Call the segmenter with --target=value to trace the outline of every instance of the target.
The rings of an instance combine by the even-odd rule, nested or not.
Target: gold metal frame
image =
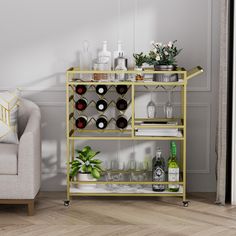
[[[80,71],[79,68],[71,68],[67,70],[66,89],[66,125],[67,129],[66,133],[67,143],[67,201],[69,201],[71,196],[174,196],[182,197],[184,203],[186,200],[186,116],[187,108],[186,110],[187,100],[187,84],[189,79],[202,73],[203,69],[199,66],[188,71],[183,68],[179,68],[175,71],[156,71],[150,70],[142,72],[145,74],[181,74],[181,80],[177,82],[139,82],[126,81],[122,82],[100,81],[82,81],[73,79],[74,75],[86,74],[90,74],[90,75],[102,73],[103,74],[116,74],[123,73],[136,75],[137,71],[131,70],[125,72],[123,71]],[[92,182],[74,181],[70,180],[70,161],[74,159],[74,144],[75,140],[181,140],[181,161],[180,165],[182,172],[182,181],[174,182],[160,182],[160,184],[168,184],[172,183],[180,184],[183,188],[183,192],[177,192],[175,193],[171,192],[155,193],[157,192],[149,193],[103,193],[71,192],[70,189],[71,184],[135,184],[148,184],[159,183],[154,181],[139,182],[121,181],[123,182],[102,181]],[[76,130],[75,126],[72,127],[73,132],[71,132],[70,125],[71,127],[70,120],[71,116],[70,113],[74,108],[70,102],[74,92],[71,88],[77,84],[82,84],[90,86],[95,86],[101,84],[114,86],[119,85],[126,85],[130,86],[131,92],[131,108],[132,112],[131,123],[131,132],[130,136],[101,136],[97,137],[93,136],[73,136],[74,130]],[[170,127],[181,129],[182,131],[182,137],[157,137],[135,136],[135,129],[141,127],[135,124],[136,121],[145,120],[179,120],[177,119],[159,119],[135,118],[135,86],[177,86],[181,88],[181,104],[182,106],[180,119],[182,124]],[[159,126],[157,128],[168,128],[171,126],[165,125]],[[110,131],[103,130],[103,133],[109,133]],[[156,128],[156,126],[154,125],[148,128]],[[87,132],[91,134],[91,131]]]

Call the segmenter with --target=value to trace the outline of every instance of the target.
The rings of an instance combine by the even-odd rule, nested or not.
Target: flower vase
[[[178,81],[178,74],[162,73],[160,74],[154,74],[153,79],[153,81],[162,82],[174,82]],[[154,71],[173,71],[177,68],[173,65],[155,65],[154,67]]]

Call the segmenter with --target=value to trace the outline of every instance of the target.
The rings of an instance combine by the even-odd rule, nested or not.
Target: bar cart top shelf
[[[141,85],[174,85],[172,86],[184,85],[189,79],[198,75],[202,73],[203,71],[202,67],[198,66],[190,70],[187,70],[183,68],[178,67],[176,70],[168,71],[155,71],[151,69],[142,71],[133,70],[121,71],[112,70],[110,71],[97,71],[93,70],[85,71],[80,70],[79,68],[73,67],[67,70],[67,82],[70,84],[92,84],[100,84],[98,83],[110,85],[111,84],[134,85],[140,86]],[[134,81],[136,80],[117,81],[103,80],[99,81],[91,80],[85,80],[87,81],[77,78],[73,78],[73,75],[85,74],[96,74],[118,74],[120,73],[125,74],[129,74],[131,75],[139,73],[148,74],[178,74],[180,78],[178,81],[174,82],[159,82],[150,80]]]

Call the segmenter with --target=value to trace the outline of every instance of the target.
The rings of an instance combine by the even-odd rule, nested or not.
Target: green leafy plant
[[[171,41],[167,44],[166,44],[151,42],[153,49],[150,51],[146,61],[149,65],[176,65],[176,56],[183,50],[181,49],[177,49],[177,46],[176,48],[175,43],[178,41],[176,40],[172,42]]]
[[[133,54],[134,60],[135,58],[135,63],[137,67],[141,67],[143,63],[145,63],[147,59],[147,56],[143,54],[143,52],[139,53],[140,54],[136,53],[138,54]]]
[[[70,162],[71,167],[70,176],[73,177],[79,173],[82,173],[91,174],[94,178],[99,179],[101,175],[102,170],[101,165],[102,161],[98,159],[94,159],[95,156],[101,152],[97,151],[93,151],[90,146],[86,146],[81,150],[76,150],[76,151],[78,155],[74,160]]]

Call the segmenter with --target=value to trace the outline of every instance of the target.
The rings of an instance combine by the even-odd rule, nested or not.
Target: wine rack
[[[188,71],[182,68],[172,71],[152,71],[152,70],[141,72],[145,74],[177,74],[179,79],[175,82],[137,81],[134,80],[137,71],[127,70],[129,71],[81,71],[77,68],[71,68],[67,70],[66,89],[66,111],[67,129],[66,133],[67,141],[67,199],[64,204],[68,205],[71,196],[171,196],[182,197],[184,207],[187,203],[186,198],[186,130],[187,94],[187,86],[189,79],[203,73],[202,67],[197,67]],[[95,182],[93,181],[82,181],[71,179],[69,175],[70,169],[70,162],[74,159],[75,155],[74,149],[76,140],[159,140],[166,141],[175,140],[180,142],[181,161],[180,165],[181,177],[178,182],[128,181],[121,181],[117,182],[100,180]],[[146,118],[137,118],[135,115],[135,108],[136,90],[139,86],[143,87],[147,89],[151,86],[153,90],[161,88],[164,90],[170,86],[173,88],[177,88],[181,98],[181,113],[180,117],[168,119],[164,118],[156,118],[152,119]],[[177,184],[181,187],[178,192],[155,192],[147,190],[142,190],[134,192],[126,192],[106,191],[101,189],[97,189],[92,192],[80,190],[73,187],[76,184],[93,184],[95,183],[100,186],[105,184],[132,185],[138,184],[139,185],[162,184]],[[144,127],[140,122],[149,122],[154,121],[148,128],[159,129],[166,129],[170,128],[169,122],[172,123],[171,128],[178,130],[178,135],[174,136],[139,136],[137,130]],[[88,78],[92,78],[94,74],[99,74],[99,73],[111,75],[107,77],[114,77],[115,74],[122,73],[127,75],[128,80],[124,81],[94,81],[90,79],[89,81],[81,80],[79,76],[83,75],[83,80],[88,74]],[[117,118],[121,115],[126,116],[128,124],[126,128],[120,129],[116,126]],[[75,126],[76,120],[81,116],[87,116],[86,126],[82,129]],[[103,129],[96,127],[97,117],[104,116],[107,120],[107,126]],[[100,111],[96,110],[96,104],[99,99],[105,99],[108,105],[104,111]],[[86,108],[81,110],[75,108],[76,101],[81,98],[85,98],[87,102]],[[116,106],[117,100],[122,98],[126,100],[128,107],[123,110],[118,110]],[[107,90],[104,94],[97,94],[96,88],[99,86],[106,86]],[[118,94],[116,90],[118,86],[127,86],[127,90],[122,94]],[[76,91],[77,86],[86,86],[85,92],[81,88],[82,94],[78,95]],[[163,124],[154,125],[156,122],[163,122]],[[95,93],[98,99],[94,98]]]

